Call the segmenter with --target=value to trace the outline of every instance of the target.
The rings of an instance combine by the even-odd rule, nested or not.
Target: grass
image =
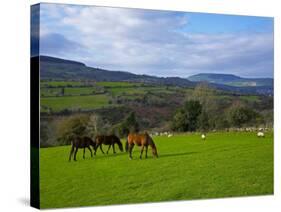
[[[55,96],[61,94],[62,88],[46,88],[44,87],[40,89],[40,92],[41,96]]]
[[[96,89],[93,87],[79,87],[75,88],[65,88],[65,95],[82,95],[80,94],[87,95],[92,94],[94,93]]]
[[[242,96],[238,97],[242,100],[245,100],[251,102],[255,102],[259,101],[259,96],[249,95],[245,96]]]
[[[52,110],[56,112],[62,110],[66,108],[71,110],[74,109],[94,109],[102,107],[109,106],[108,101],[108,96],[104,95],[92,95],[90,96],[73,96],[53,97],[46,97],[48,98],[41,97],[40,100],[41,102],[41,106],[46,107],[52,108]]]
[[[67,162],[70,146],[46,148],[40,150],[40,195],[42,208],[83,206],[147,202],[226,197],[256,195],[273,194],[273,133],[266,133],[266,138],[259,138],[253,133],[240,133],[213,133],[207,134],[206,142],[202,141],[199,134],[176,135],[170,138],[163,136],[153,138],[158,148],[159,158],[155,159],[151,157],[151,150],[149,149],[149,159],[139,160],[139,149],[135,147],[133,154],[133,160],[129,160],[126,153],[103,155],[98,151],[97,156],[92,159],[86,151],[86,160],[82,160],[82,149],[77,153],[78,162]]]
[[[142,83],[138,83],[126,82],[99,82],[95,83],[99,86],[108,87],[129,87],[142,86]]]
[[[80,86],[84,85],[84,83],[79,81],[41,81],[40,83],[40,87],[52,86],[55,87],[60,87],[75,86]]]

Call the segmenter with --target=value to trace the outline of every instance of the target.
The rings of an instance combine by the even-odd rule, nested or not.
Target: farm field
[[[102,107],[109,106],[108,101],[108,96],[104,95],[91,95],[87,96],[72,96],[54,97],[40,98],[41,104],[42,107],[43,105],[43,109],[41,109],[41,112],[44,112],[44,107],[52,108],[52,110],[56,112],[65,109],[71,109],[75,110],[80,109],[93,109]]]
[[[142,98],[147,94],[159,96],[159,94],[170,95],[181,93],[187,96],[192,95],[192,89],[186,88],[180,88],[173,86],[168,87],[159,85],[158,86],[146,85],[142,83],[118,82],[100,82],[66,81],[43,81],[41,84],[41,112],[47,112],[49,108],[54,112],[59,112],[66,109],[74,111],[77,110],[90,110],[110,106],[109,101],[110,99],[118,97],[128,100],[136,99],[137,97]],[[256,102],[260,101],[258,96],[251,95],[235,97],[225,94],[218,94],[214,97],[217,99],[232,101],[234,98],[239,99],[243,102]],[[163,98],[169,98],[168,96]]]
[[[266,133],[266,138],[257,138],[256,133],[238,132],[210,133],[205,141],[201,140],[200,134],[179,134],[171,137],[163,136],[153,137],[158,150],[159,158],[152,158],[151,150],[148,151],[148,159],[139,159],[139,148],[135,147],[133,151],[133,160],[129,160],[127,153],[120,153],[117,149],[117,155],[112,155],[112,148],[109,155],[104,155],[98,150],[95,158],[90,158],[90,154],[86,149],[86,160],[82,159],[83,151],[79,150],[77,156],[77,162],[68,162],[70,146],[53,147],[40,149],[40,190],[41,208],[66,207],[98,205],[167,201],[176,200],[213,198],[273,194],[273,133]],[[107,145],[102,148],[107,151]]]

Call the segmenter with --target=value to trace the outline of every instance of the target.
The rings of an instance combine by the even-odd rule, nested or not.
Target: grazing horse
[[[152,150],[152,152],[153,156],[158,157],[156,146],[153,141],[151,137],[147,134],[149,133],[139,134],[134,134],[130,133],[127,138],[126,147],[126,151],[129,151],[129,156],[131,160],[132,158],[132,152],[134,145],[141,146],[141,150],[140,159],[142,159],[142,154],[145,146],[146,150],[146,154],[145,157],[147,158],[148,145],[149,146],[151,146]]]
[[[88,148],[91,153],[91,157],[93,157],[92,151],[90,147],[91,146],[95,149],[96,144],[95,143],[90,137],[74,137],[73,141],[71,143],[72,145],[70,154],[69,159],[70,162],[71,160],[72,155],[74,152],[74,161],[78,161],[76,159],[76,155],[78,151],[79,148],[83,148],[84,149],[83,156],[84,160],[85,158],[85,148]]]
[[[111,146],[112,146],[113,152],[115,155],[115,149],[114,145],[117,144],[121,152],[123,152],[123,146],[120,140],[117,136],[113,135],[105,136],[107,135],[100,135],[95,137],[95,144],[96,142],[95,153],[94,153],[96,156],[96,152],[98,148],[98,146],[104,155],[104,152],[102,148],[102,144],[107,145],[109,145],[109,147],[107,151],[107,155],[109,151]]]

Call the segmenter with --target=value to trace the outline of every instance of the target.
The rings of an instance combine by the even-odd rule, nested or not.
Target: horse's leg
[[[85,148],[84,146],[83,155],[83,159],[85,159]]]
[[[106,154],[108,154],[109,150],[110,150],[111,144],[109,144],[109,147]]]
[[[96,144],[94,148],[94,155],[96,155],[96,152],[100,144]]]
[[[77,146],[74,154],[74,161],[78,161],[76,159],[76,155],[78,151],[78,147]]]
[[[144,146],[143,144],[141,148],[140,159],[142,159],[143,149],[144,151]]]
[[[148,146],[147,144],[146,149],[146,156],[145,157],[147,158]]]
[[[132,152],[134,145],[135,144],[129,144],[129,158],[132,159]]]
[[[72,145],[69,157],[69,161],[71,161],[71,158],[74,151],[74,145]]]
[[[103,154],[105,154],[102,148],[102,144],[100,144],[100,150],[101,150]]]
[[[93,157],[92,151],[90,147],[91,146],[86,147],[88,148],[91,154],[91,157]]]
[[[115,154],[116,154],[115,150],[114,143],[112,145],[114,155]]]

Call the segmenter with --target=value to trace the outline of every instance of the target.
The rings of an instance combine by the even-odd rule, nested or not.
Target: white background
[[[25,0],[7,0],[1,1],[0,10],[0,50],[1,54],[0,61],[0,211],[30,211],[35,209],[29,207],[29,160],[30,104],[29,85],[30,81],[29,60],[29,51],[30,5],[39,2],[34,0],[29,1]],[[216,212],[223,211],[277,211],[281,206],[281,176],[280,167],[281,161],[280,128],[281,124],[280,113],[281,100],[280,95],[280,65],[281,12],[279,0],[165,0],[141,0],[137,1],[131,0],[57,0],[59,1],[49,0],[48,2],[75,3],[91,5],[115,6],[186,11],[265,16],[275,16],[275,72],[274,76],[275,84],[275,142],[275,192],[274,196],[249,197],[243,198],[231,198],[212,200],[202,200],[145,204],[98,207],[91,207],[68,209],[60,209],[70,211],[102,211],[106,212],[111,211],[155,211],[159,210],[164,211],[216,211]]]

